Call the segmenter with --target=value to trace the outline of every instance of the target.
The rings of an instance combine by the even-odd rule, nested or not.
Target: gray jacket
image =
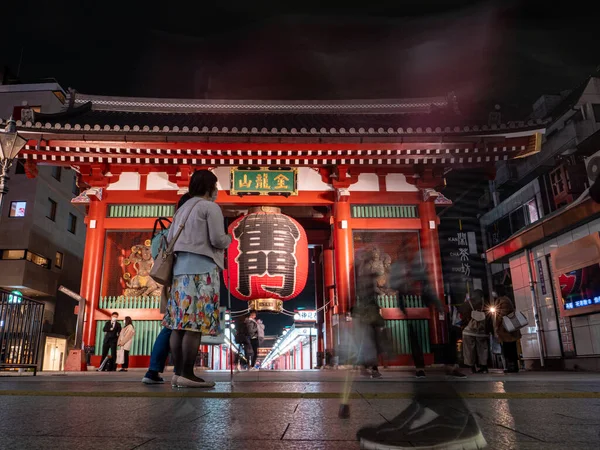
[[[224,231],[224,218],[220,207],[215,202],[196,197],[189,200],[178,210],[173,219],[167,240],[171,241],[190,210],[192,210],[183,230],[174,247],[175,252],[189,252],[212,258],[219,268],[224,269],[224,251],[231,244],[231,237]]]

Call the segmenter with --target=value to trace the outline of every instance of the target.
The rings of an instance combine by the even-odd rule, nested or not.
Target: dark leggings
[[[199,350],[201,339],[201,332],[181,330],[175,330],[171,333],[170,342],[171,352],[174,362],[175,374],[182,377],[192,380],[198,380],[194,373],[194,368]]]
[[[122,364],[122,368],[125,369],[127,369],[129,365],[129,357],[130,351],[126,350],[124,350],[124,363]]]

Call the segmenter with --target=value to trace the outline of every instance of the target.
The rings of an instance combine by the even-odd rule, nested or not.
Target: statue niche
[[[143,245],[136,245],[132,247],[131,254],[122,262],[126,266],[132,266],[135,272],[134,276],[128,271],[122,276],[125,279],[126,287],[123,292],[124,297],[160,297],[162,287],[149,276],[154,263],[151,253],[150,241],[146,241]]]

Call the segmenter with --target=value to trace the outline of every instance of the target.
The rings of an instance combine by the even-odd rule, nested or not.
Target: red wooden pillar
[[[335,283],[334,264],[334,257],[332,249],[323,249],[323,256],[324,283],[325,287],[325,303],[330,302],[325,313],[325,347],[326,351],[332,351],[334,346],[333,323],[334,290],[333,288]]]
[[[342,315],[349,311],[352,301],[353,259],[353,250],[352,231],[350,227],[351,217],[351,206],[349,200],[349,191],[346,189],[337,189],[336,201],[333,208],[334,220],[334,228],[333,232],[334,242],[335,270],[335,282],[337,297],[337,314]]]
[[[422,254],[426,272],[429,276],[428,282],[433,285],[434,291],[444,306],[444,311],[446,307],[444,293],[438,230],[438,220],[433,201],[428,201],[419,203],[419,213],[421,220],[421,242]],[[446,323],[445,320],[440,320],[437,310],[431,310],[430,327],[431,343],[434,345],[447,343]]]
[[[83,265],[82,272],[81,291],[81,296],[86,299],[86,316],[84,328],[84,339],[85,345],[95,345],[96,327],[95,313],[99,302],[105,238],[104,220],[106,216],[106,202],[92,198],[89,207],[89,211],[85,221],[87,225],[87,230]]]

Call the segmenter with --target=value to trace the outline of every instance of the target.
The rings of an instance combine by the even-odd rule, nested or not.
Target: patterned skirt
[[[215,335],[219,333],[220,277],[218,266],[212,272],[202,274],[174,276],[165,315],[162,322],[163,326],[173,330],[185,330],[201,332],[206,335]]]

